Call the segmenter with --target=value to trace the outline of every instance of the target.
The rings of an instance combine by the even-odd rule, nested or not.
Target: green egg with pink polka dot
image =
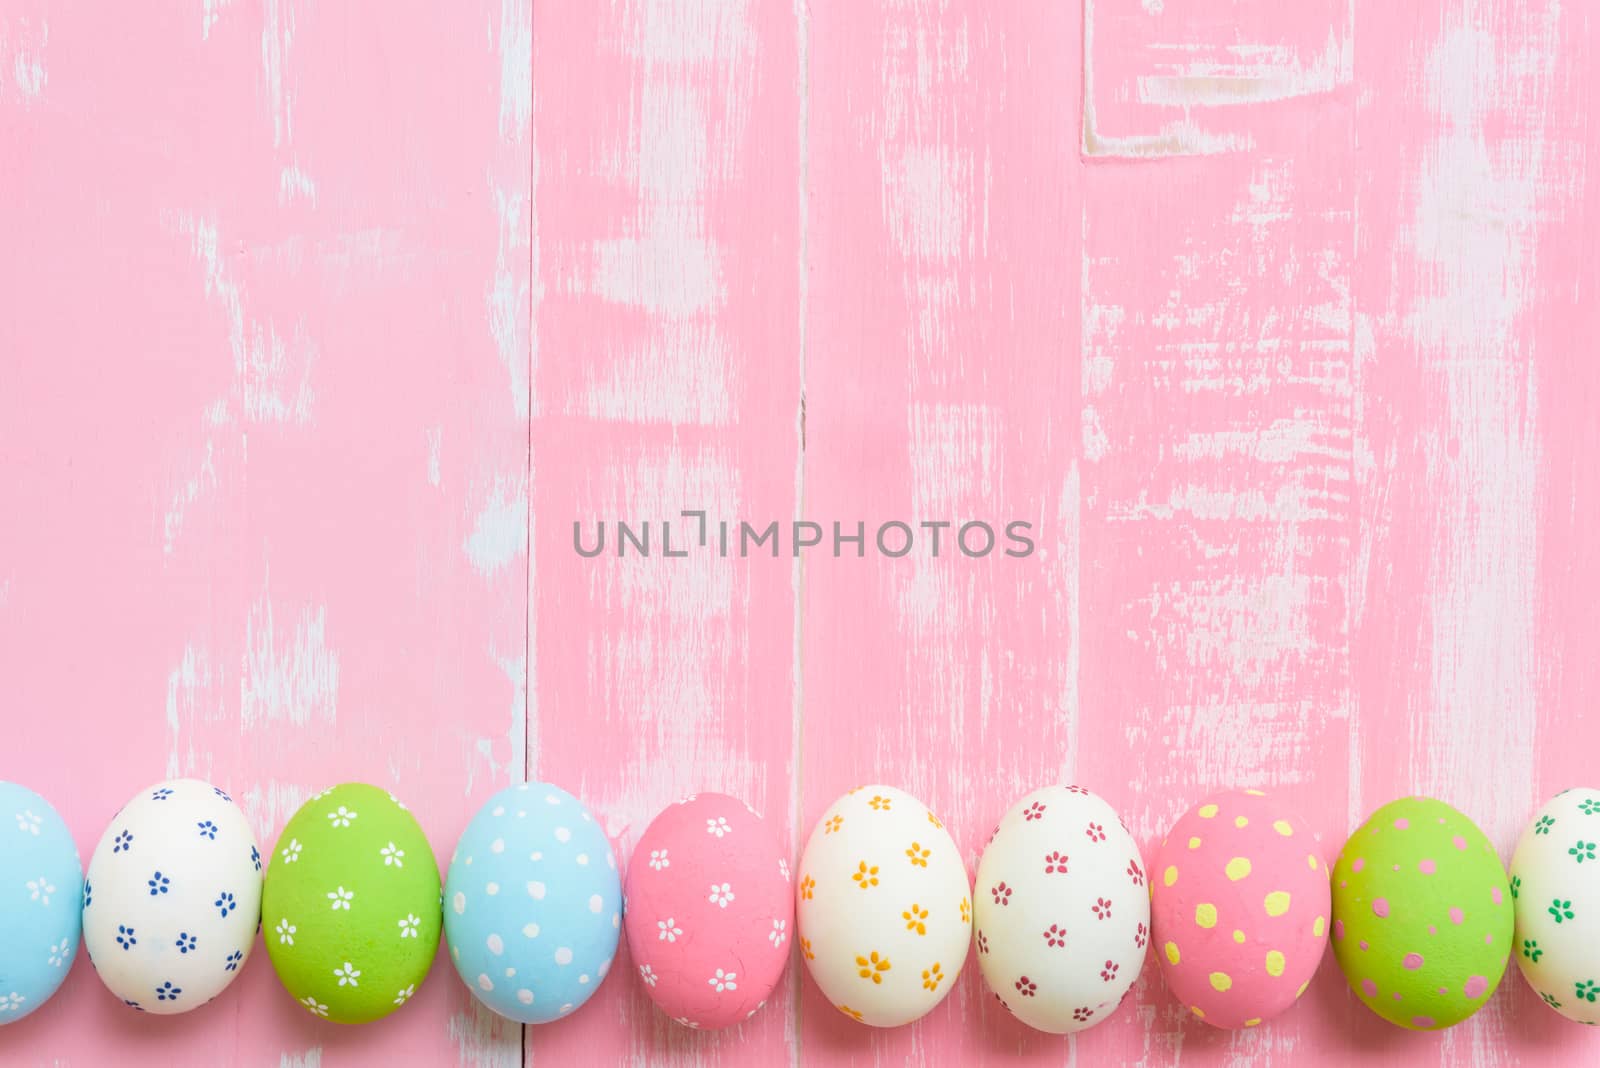
[[[1511,948],[1514,918],[1506,871],[1488,838],[1463,813],[1440,801],[1410,796],[1380,807],[1349,837],[1332,871],[1333,947],[1338,964],[1355,996],[1374,1012],[1398,1026],[1421,1031],[1447,1028],[1469,1017],[1486,1003],[1504,975]]]

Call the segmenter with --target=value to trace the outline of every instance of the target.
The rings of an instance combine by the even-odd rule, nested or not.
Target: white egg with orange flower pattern
[[[1080,786],[1049,786],[1026,795],[1007,811],[980,859],[974,893],[979,968],[987,984],[1011,1013],[1028,1026],[1052,1033],[1076,1032],[1094,1025],[1112,1013],[1140,973],[1150,936],[1149,894],[1138,847],[1111,805]]]
[[[797,888],[797,917],[801,954],[811,975],[829,1001],[845,1015],[872,1026],[893,1027],[910,1023],[931,1011],[949,993],[966,958],[971,936],[970,887],[960,853],[940,820],[919,800],[894,787],[871,785],[853,790],[830,806],[812,832],[801,858]]]

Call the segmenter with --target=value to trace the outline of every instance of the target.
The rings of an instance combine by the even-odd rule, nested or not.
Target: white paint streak
[[[41,19],[36,27],[26,19],[19,19],[10,25],[0,24],[0,57],[8,51],[12,52],[11,62],[14,82],[25,104],[37,101],[45,91],[50,76],[45,65],[44,52],[49,40],[49,22]]]
[[[192,746],[192,729],[195,722],[217,718],[219,710],[208,708],[212,692],[212,668],[205,650],[188,643],[179,663],[169,674],[166,699],[166,718],[169,735],[167,777],[176,778],[195,771],[199,756]]]
[[[472,531],[465,540],[463,547],[475,571],[486,578],[492,576],[516,557],[528,551],[528,500],[525,486],[518,479],[496,476],[477,514]]]
[[[279,193],[279,205],[287,206],[298,200],[303,200],[315,207],[317,200],[317,189],[315,181],[297,164],[291,164],[283,167],[280,172]]]
[[[520,181],[508,188],[490,179],[490,191],[496,209],[497,231],[497,250],[495,267],[486,297],[490,330],[501,362],[507,370],[514,411],[520,421],[528,419],[528,392],[530,367],[528,361],[530,323],[526,311],[530,297],[529,278],[526,269],[530,231],[528,224],[529,196],[522,191]]]
[[[293,95],[285,86],[285,64],[290,53],[294,37],[294,12],[291,0],[265,0],[262,39],[262,60],[274,130],[274,147],[280,148],[289,144],[292,134]]]
[[[441,485],[442,476],[441,465],[442,439],[443,428],[439,425],[425,429],[425,433],[427,445],[427,479],[430,486],[437,488]]]
[[[301,608],[290,635],[279,635],[272,599],[265,593],[256,600],[247,619],[243,672],[240,684],[240,718],[242,730],[285,721],[303,727],[315,718],[332,725],[336,717],[340,665],[338,653],[328,646],[326,631],[326,608]]]
[[[208,39],[212,28],[220,20],[223,9],[232,5],[233,0],[201,0],[202,12],[202,40]]]
[[[463,998],[465,1009],[451,1014],[447,1027],[449,1038],[456,1043],[456,1064],[462,1068],[519,1068],[522,1064],[522,1027],[513,1021],[495,1014],[475,998]]]
[[[321,1068],[322,1060],[322,1047],[313,1047],[301,1053],[283,1052],[280,1056],[279,1068]]]

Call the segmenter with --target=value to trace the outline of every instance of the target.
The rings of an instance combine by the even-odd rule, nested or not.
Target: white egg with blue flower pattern
[[[52,806],[32,790],[14,783],[0,781],[0,1025],[11,1023],[32,1013],[56,991],[68,973],[76,953],[80,929],[82,877],[78,854],[70,832]]]
[[[141,791],[118,812],[104,832],[90,862],[84,895],[83,940],[95,969],[108,990],[136,1010],[165,1015],[190,1011],[217,997],[238,974],[250,952],[260,916],[261,856],[247,819],[224,791],[200,780],[184,779],[161,783]]]
[[[472,993],[494,1012],[522,1023],[546,1023],[569,1015],[591,997],[610,969],[620,935],[622,905],[620,876],[609,840],[591,811],[571,794],[547,783],[511,786],[490,798],[469,823],[451,860],[444,890],[444,926],[453,964]]]

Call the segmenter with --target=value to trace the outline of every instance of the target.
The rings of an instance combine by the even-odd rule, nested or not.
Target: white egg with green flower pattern
[[[1551,1008],[1569,1019],[1591,1025],[1600,1024],[1600,790],[1579,788],[1565,791],[1541,808],[1519,838],[1510,868],[1515,917],[1514,955],[1526,980]]]

